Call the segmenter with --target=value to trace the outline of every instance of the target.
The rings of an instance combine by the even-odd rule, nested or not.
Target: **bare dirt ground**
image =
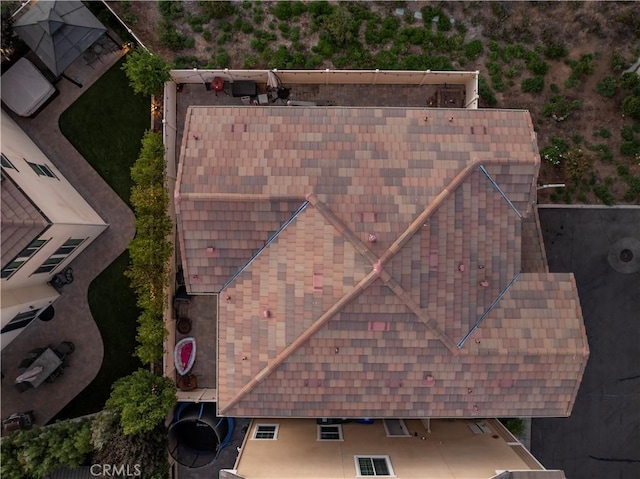
[[[491,61],[489,43],[492,39],[501,45],[521,44],[529,48],[536,46],[542,51],[545,41],[563,44],[569,53],[565,58],[549,59],[541,55],[550,67],[544,78],[545,86],[541,93],[524,93],[521,87],[522,79],[532,76],[522,61],[503,66],[503,72],[512,66],[515,72],[510,78],[505,78],[505,91],[495,91],[498,108],[524,108],[531,112],[541,149],[549,144],[554,136],[568,139],[571,146],[584,149],[597,144],[605,145],[613,152],[614,160],[600,161],[591,150],[588,154],[591,164],[590,177],[599,184],[608,178],[610,190],[620,203],[628,185],[617,175],[617,165],[625,165],[632,176],[640,177],[640,164],[638,159],[623,156],[619,153],[621,141],[620,129],[633,122],[622,115],[620,106],[625,93],[621,90],[612,98],[605,98],[596,93],[596,83],[609,74],[618,77],[622,71],[612,71],[609,61],[614,50],[631,65],[640,55],[639,25],[640,7],[636,2],[573,2],[366,2],[370,9],[382,15],[393,15],[396,8],[401,7],[410,13],[419,11],[424,5],[441,6],[450,18],[466,27],[465,42],[480,38],[485,50],[474,62],[461,60],[460,55],[450,54],[456,69],[479,70],[491,85],[486,64]],[[185,16],[173,21],[179,31],[195,39],[193,48],[174,51],[160,44],[157,27],[161,17],[157,2],[108,2],[119,15],[127,11],[137,19],[130,27],[150,50],[171,62],[180,57],[195,57],[200,66],[215,64],[216,55],[223,51],[229,55],[229,68],[244,68],[247,56],[255,57],[257,69],[267,67],[251,46],[252,33],[246,34],[236,27],[228,34],[229,40],[220,44],[221,27],[224,22],[232,23],[238,17],[250,23],[254,21],[256,9],[262,10],[262,22],[252,27],[276,34],[278,38],[273,47],[284,45],[290,49],[292,41],[283,37],[276,26],[279,22],[271,12],[274,2],[251,3],[235,2],[237,14],[222,20],[213,20],[202,26],[211,33],[211,40],[205,40],[201,33],[195,33],[187,20],[189,16],[200,14],[200,6],[193,0],[184,3]],[[544,105],[555,95],[563,95],[572,100],[578,100],[581,106],[564,121],[559,122],[543,114]],[[577,86],[566,89],[564,85],[572,71],[566,60],[578,60],[582,54],[593,54],[594,73],[582,78]],[[572,181],[564,169],[543,161],[540,176],[540,184]],[[300,41],[309,49],[318,43],[319,32],[309,32],[309,15],[303,15],[290,25],[301,27]],[[583,188],[582,194],[571,200],[589,203],[601,203],[591,189]],[[540,202],[561,201],[558,193],[553,197],[553,190],[540,190]],[[603,128],[612,133],[607,139],[593,134]],[[364,22],[360,31],[360,42],[376,54],[377,48],[367,46],[363,39]],[[421,46],[410,45],[408,53],[421,53]],[[315,68],[335,67],[330,61],[325,60]],[[421,26],[420,20],[408,25],[405,18],[402,26]],[[549,88],[553,83],[559,88],[555,93]]]

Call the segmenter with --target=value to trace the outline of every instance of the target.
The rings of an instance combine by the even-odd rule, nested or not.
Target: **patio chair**
[[[22,393],[32,388],[31,384],[27,382],[20,382],[18,383],[14,383],[13,388],[20,393]]]
[[[63,373],[64,366],[59,366],[45,381],[45,382],[50,383],[52,383],[60,377]]]
[[[93,50],[88,49],[83,52],[82,56],[84,60],[86,65],[93,69],[94,67],[91,65],[99,58]]]
[[[63,360],[69,355],[75,351],[75,346],[73,342],[69,341],[64,341],[58,345],[54,350],[54,351],[58,357]]]

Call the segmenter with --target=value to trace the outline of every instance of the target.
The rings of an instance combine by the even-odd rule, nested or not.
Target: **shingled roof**
[[[562,416],[569,415],[589,355],[576,287],[572,274],[523,273],[521,267],[521,219],[531,214],[539,161],[536,141],[528,111],[382,108],[191,107],[187,113],[175,198],[181,251],[187,286],[192,293],[221,291],[218,325],[218,413],[232,416],[359,417]]]

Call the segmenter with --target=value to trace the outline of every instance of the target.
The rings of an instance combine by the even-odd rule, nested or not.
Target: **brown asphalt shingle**
[[[569,414],[588,354],[577,291],[571,274],[521,273],[521,218],[531,215],[540,157],[527,111],[362,108],[193,107],[188,110],[178,173],[176,204],[181,251],[187,286],[192,293],[220,291],[218,334],[218,406],[220,414],[238,416],[369,417],[531,416]]]

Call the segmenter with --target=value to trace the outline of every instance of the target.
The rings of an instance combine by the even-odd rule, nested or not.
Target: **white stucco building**
[[[1,280],[1,328],[0,332],[1,348],[6,346],[49,306],[55,302],[60,293],[49,284],[54,275],[61,272],[108,226],[28,136],[3,110],[1,125],[2,180],[1,185]]]

